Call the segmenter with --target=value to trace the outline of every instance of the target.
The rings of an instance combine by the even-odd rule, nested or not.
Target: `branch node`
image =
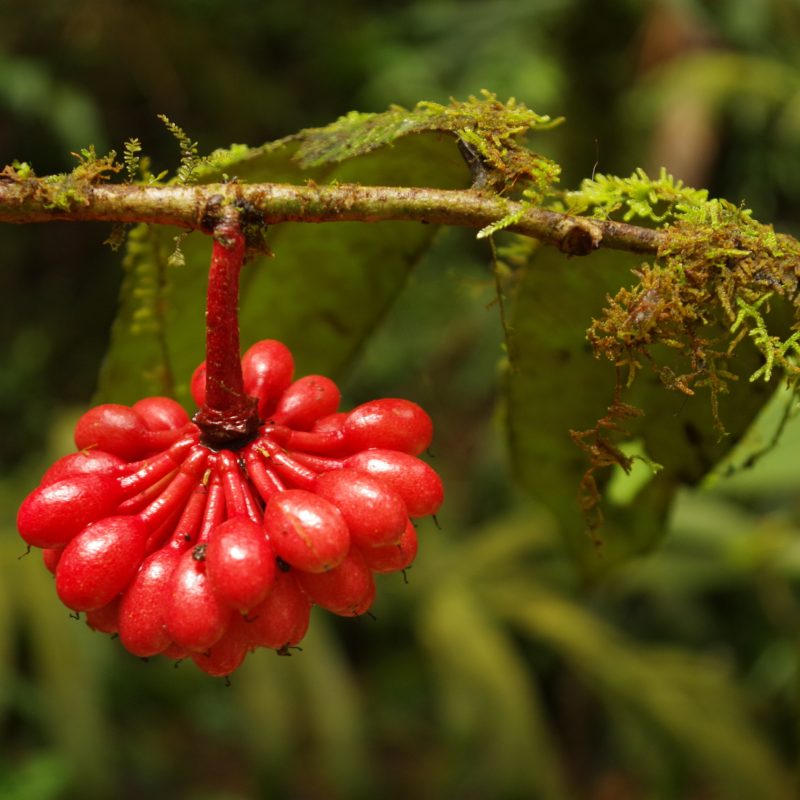
[[[584,256],[599,248],[603,238],[601,226],[592,220],[572,217],[564,217],[556,225],[553,231],[554,242],[560,251],[568,255]]]

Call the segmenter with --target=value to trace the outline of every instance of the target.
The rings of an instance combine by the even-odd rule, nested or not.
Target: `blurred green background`
[[[800,425],[790,421],[780,444],[752,469],[679,497],[667,539],[655,553],[611,570],[601,583],[587,587],[567,555],[554,518],[516,487],[506,452],[501,386],[504,346],[489,249],[468,231],[442,231],[389,313],[341,378],[347,406],[381,395],[412,397],[428,409],[438,426],[433,455],[449,492],[439,529],[423,521],[420,557],[408,576],[384,576],[372,619],[338,620],[316,611],[302,652],[288,659],[258,652],[226,686],[185,665],[133,659],[117,645],[68,617],[36,555],[26,558],[14,528],[15,508],[49,461],[71,448],[70,427],[93,395],[122,279],[121,256],[102,244],[109,232],[103,225],[0,226],[0,411],[4,423],[0,446],[0,796],[5,800],[65,798],[400,798],[571,798],[608,800],[794,797],[800,727],[800,478],[796,464]],[[0,1],[0,163],[28,160],[40,174],[71,170],[71,152],[93,143],[100,153],[138,136],[156,171],[177,166],[176,144],[155,116],[162,112],[183,126],[204,152],[236,142],[257,145],[304,127],[324,125],[345,112],[478,94],[483,87],[568,122],[541,140],[541,149],[564,165],[563,185],[572,187],[595,169],[623,174],[664,165],[682,179],[754,209],[755,217],[800,234],[800,4],[794,0],[681,0],[657,2],[594,0],[375,1],[74,0]],[[788,399],[779,395],[752,436],[767,442]]]

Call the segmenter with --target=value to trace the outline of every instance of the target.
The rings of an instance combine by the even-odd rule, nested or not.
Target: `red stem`
[[[221,476],[224,490],[228,518],[235,516],[248,514],[243,491],[243,482],[239,470],[237,459],[230,452],[221,452],[217,458],[217,463],[220,467]]]
[[[195,540],[196,545],[206,544],[211,531],[225,520],[227,511],[225,505],[225,498],[223,485],[219,474],[216,470],[212,473],[208,488],[207,502],[200,529]]]
[[[253,448],[269,459],[270,464],[278,475],[299,488],[311,490],[317,477],[317,473],[311,468],[295,460],[280,447],[267,437],[261,437]]]
[[[273,495],[285,490],[285,486],[279,477],[263,463],[262,456],[252,448],[248,448],[245,457],[249,480],[255,487],[259,495],[266,504]]]
[[[245,252],[245,239],[237,219],[230,216],[215,227],[209,277],[206,314],[206,387],[204,404],[193,419],[201,430],[201,442],[215,449],[240,446],[254,436],[259,424],[256,401],[245,394],[241,367],[238,318],[239,276]]]
[[[167,520],[179,516],[188,498],[200,481],[205,470],[209,455],[205,448],[197,446],[188,456],[173,479],[161,495],[150,503],[147,508],[140,512],[139,516],[148,526],[152,532]]]

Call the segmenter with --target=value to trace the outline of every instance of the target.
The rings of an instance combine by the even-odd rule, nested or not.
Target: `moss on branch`
[[[19,177],[8,169],[0,174],[0,222],[17,223],[64,221],[84,222],[91,221],[164,224],[187,229],[210,229],[223,209],[220,200],[242,204],[260,215],[265,225],[287,222],[317,223],[351,221],[375,222],[397,220],[460,226],[480,229],[520,209],[519,202],[474,190],[452,190],[336,184],[328,186],[276,184],[212,184],[185,186],[100,185],[88,183],[77,186],[67,175],[53,178]],[[538,239],[571,255],[582,255],[602,246],[642,253],[655,253],[664,240],[662,232],[610,220],[595,220],[540,208],[528,208],[508,230]]]

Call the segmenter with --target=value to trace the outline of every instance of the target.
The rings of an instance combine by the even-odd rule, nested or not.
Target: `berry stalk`
[[[239,277],[245,251],[245,239],[237,218],[230,216],[215,227],[208,287],[206,313],[206,361],[205,400],[193,420],[201,431],[201,442],[215,449],[238,446],[255,436],[259,423],[256,401],[245,394],[242,372],[238,320]]]

